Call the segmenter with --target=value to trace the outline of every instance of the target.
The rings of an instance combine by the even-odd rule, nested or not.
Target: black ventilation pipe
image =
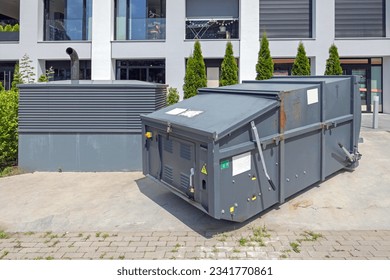
[[[73,48],[69,47],[66,49],[66,53],[70,56],[71,62],[71,80],[78,80],[80,79],[79,74],[79,58],[77,52]]]

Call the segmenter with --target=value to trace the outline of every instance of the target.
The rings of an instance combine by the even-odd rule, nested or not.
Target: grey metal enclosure
[[[20,85],[19,116],[19,166],[24,169],[32,171],[87,171],[91,172],[100,171],[142,171],[141,121],[140,114],[152,112],[165,106],[166,94],[166,85],[135,81],[79,81],[75,80]]]
[[[316,76],[312,77],[290,77],[276,78],[265,81],[249,81],[236,85],[217,88],[209,88],[199,89],[199,95],[150,114],[141,116],[144,137],[143,144],[143,172],[198,208],[215,218],[241,222],[257,214],[314,184],[324,180],[332,174],[342,169],[352,170],[356,167],[361,156],[358,151],[358,144],[361,120],[360,101],[356,78],[352,76]]]

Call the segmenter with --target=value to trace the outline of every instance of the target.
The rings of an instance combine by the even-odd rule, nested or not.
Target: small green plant
[[[83,237],[83,235],[84,234],[80,233],[79,232],[78,237]]]
[[[119,256],[120,261],[121,260],[124,260],[126,258],[124,257],[126,256],[123,255]]]
[[[218,236],[217,240],[221,242],[225,242],[227,239],[228,235],[224,233],[223,233],[219,235]]]
[[[293,251],[297,253],[300,253],[300,247],[299,249],[300,244],[296,242],[291,242],[290,245]]]
[[[111,236],[107,233],[105,233],[102,235],[103,239],[109,238],[107,237]]]
[[[0,239],[8,239],[9,237],[9,235],[5,232],[1,230],[0,231]]]
[[[0,173],[0,178],[2,177],[6,177],[19,175],[25,173],[21,168],[14,166],[7,166],[9,167],[5,167]]]
[[[54,260],[54,257],[53,256],[49,256],[44,259],[48,260]]]
[[[178,252],[178,251],[181,246],[179,243],[177,243],[174,248],[173,248],[171,252],[174,253]]]
[[[12,32],[13,29],[11,25],[9,24],[7,24],[4,28],[3,30],[6,32]]]
[[[246,246],[248,242],[248,239],[247,239],[243,237],[239,239],[239,242],[240,246]]]
[[[101,254],[99,258],[102,259],[105,257],[106,253],[102,253],[104,254]]]
[[[167,106],[169,106],[175,104],[179,102],[179,94],[177,88],[173,88],[172,87],[168,88],[167,99]]]
[[[15,24],[12,29],[13,32],[19,32],[20,27],[19,24]]]
[[[39,256],[40,257],[36,257],[32,260],[43,260],[43,257]]]
[[[24,234],[24,235],[29,236],[33,235],[36,233],[31,231],[30,231],[25,233]]]
[[[306,231],[304,232],[306,233],[302,234],[305,238],[300,241],[317,241],[318,239],[323,237],[323,235],[319,233],[315,233],[311,231]]]
[[[5,31],[3,29],[3,27],[0,23],[0,32],[1,32]]]
[[[97,232],[95,235],[98,239],[99,236],[100,238],[101,232]]]
[[[217,245],[213,245],[213,249],[212,252],[214,253],[218,253],[219,251],[219,249],[215,246]]]
[[[38,82],[48,82],[53,79],[53,76],[55,72],[54,71],[53,67],[50,67],[50,68],[46,70],[46,72],[39,77]]]
[[[239,249],[235,248],[234,250],[233,248],[233,253],[240,253],[241,251]]]
[[[0,255],[0,259],[2,259],[8,255],[10,253],[7,251],[2,251],[4,252]]]

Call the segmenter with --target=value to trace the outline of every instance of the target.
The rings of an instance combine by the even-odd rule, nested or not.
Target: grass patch
[[[0,230],[0,239],[8,239],[9,237],[9,235],[5,232],[2,230]]]
[[[304,234],[301,234],[306,238],[300,240],[303,241],[317,241],[318,239],[323,237],[323,235],[319,233],[315,233],[311,231],[305,231]]]
[[[248,239],[247,239],[243,237],[239,239],[239,242],[240,246],[246,246],[248,242]]]
[[[178,251],[181,246],[178,242],[172,250],[170,251],[173,253],[179,252]]]
[[[295,253],[299,253],[301,252],[299,247],[300,245],[300,243],[295,242],[291,242],[290,245],[292,249]]]
[[[25,173],[27,173],[21,169],[20,168],[15,166],[10,166],[12,167],[5,167],[4,169],[0,170],[0,178],[2,177],[6,177],[18,175]]]
[[[49,256],[44,259],[48,260],[54,260],[54,257],[50,256]]]
[[[253,233],[253,235],[250,239],[251,241],[256,243],[260,246],[265,247],[264,238],[270,238],[271,235],[268,232],[265,226],[262,227],[257,227],[252,229]]]
[[[33,235],[36,233],[31,231],[30,231],[25,233],[24,234],[24,235],[29,236]]]
[[[98,239],[99,236],[100,238],[101,232],[97,232],[95,235]]]
[[[119,256],[120,261],[121,260],[124,260],[126,258],[124,257],[126,256],[123,255]]]
[[[0,259],[2,259],[8,255],[10,253],[7,251],[2,251],[4,252],[0,255]]]
[[[111,236],[107,233],[105,233],[102,235],[103,239],[109,238],[107,237]]]
[[[219,235],[218,234],[217,240],[221,242],[225,242],[227,239],[228,235],[224,233],[223,233]]]

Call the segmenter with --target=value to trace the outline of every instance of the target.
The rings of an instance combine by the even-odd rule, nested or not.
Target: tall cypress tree
[[[298,47],[297,54],[292,69],[292,75],[303,76],[308,76],[311,74],[310,67],[310,63],[309,59],[306,55],[306,52],[304,46],[302,42],[300,42]]]
[[[221,75],[219,83],[220,86],[224,86],[236,84],[238,83],[238,68],[236,60],[234,57],[233,52],[233,47],[231,42],[228,42],[226,45],[225,55],[221,65]]]
[[[199,41],[196,41],[194,45],[194,52],[189,58],[187,62],[186,71],[184,79],[183,92],[184,90],[184,99],[187,99],[191,97],[196,95],[199,88],[207,86],[207,81],[205,65]]]
[[[258,61],[256,65],[256,74],[257,72],[256,80],[263,80],[270,79],[273,75],[274,70],[274,66],[273,62],[269,48],[269,43],[265,32],[264,32],[261,40],[260,49],[258,55]]]
[[[343,71],[340,62],[338,51],[337,47],[336,47],[333,43],[329,49],[329,57],[326,62],[326,69],[324,75],[342,75],[343,73]]]

